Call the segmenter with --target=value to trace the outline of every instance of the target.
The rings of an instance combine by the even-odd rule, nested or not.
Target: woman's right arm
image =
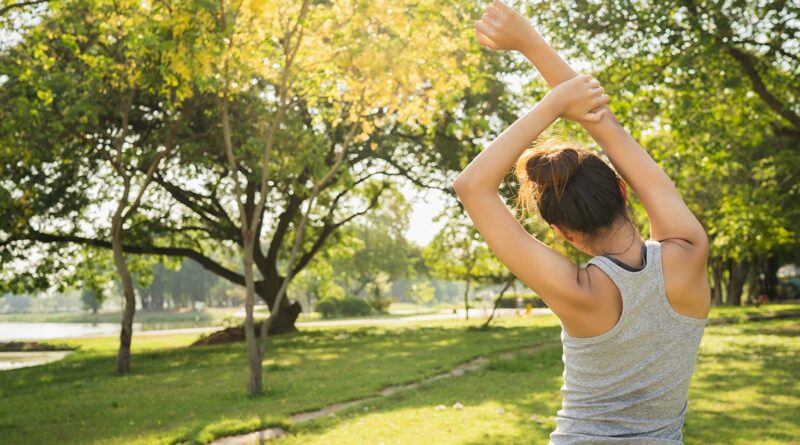
[[[704,264],[708,241],[704,228],[688,208],[671,180],[652,158],[621,125],[609,108],[601,120],[595,123],[586,121],[579,122],[602,148],[617,171],[631,187],[644,206],[650,220],[651,238],[658,240],[681,239],[692,245]],[[578,75],[546,42],[530,23],[518,13],[498,0],[494,1],[476,27],[484,44],[502,49],[514,49],[523,53],[534,65],[551,87],[559,84]]]

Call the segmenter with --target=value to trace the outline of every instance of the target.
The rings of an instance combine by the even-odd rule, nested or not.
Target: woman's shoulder
[[[710,286],[708,277],[707,256],[707,246],[694,244],[682,239],[673,238],[662,240],[655,240],[661,247],[661,259],[666,297],[673,309],[680,314],[695,318],[706,318],[710,309]]]

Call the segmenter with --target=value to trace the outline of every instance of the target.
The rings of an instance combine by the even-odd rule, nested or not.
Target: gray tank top
[[[562,408],[556,414],[557,426],[550,436],[550,445],[579,444],[682,444],[682,424],[688,405],[688,386],[693,373],[699,346],[708,319],[698,319],[680,314],[671,307],[665,293],[660,241],[646,239],[643,249],[643,266],[637,269],[608,256],[595,256],[588,263],[599,267],[614,281],[621,293],[623,304],[621,317],[614,327],[599,336],[581,338],[568,336],[562,325],[563,365]]]

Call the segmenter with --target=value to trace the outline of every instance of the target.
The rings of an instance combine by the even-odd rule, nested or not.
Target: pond
[[[119,336],[120,323],[67,323],[45,322],[0,322],[0,342],[28,340],[40,340],[73,338],[95,336]],[[133,323],[134,332],[204,327],[209,324],[189,322],[163,322],[159,323]]]
[[[0,342],[49,340],[96,336],[119,336],[120,327],[119,323],[66,323],[44,322],[0,322]],[[18,352],[0,352],[0,371],[44,364],[62,359],[73,351],[22,351]],[[198,324],[190,322],[170,322],[166,323],[133,323],[134,333],[148,331],[189,328],[199,329]]]
[[[20,352],[0,352],[0,371],[2,371],[30,366],[39,365],[52,362],[62,359],[74,351],[22,351]]]

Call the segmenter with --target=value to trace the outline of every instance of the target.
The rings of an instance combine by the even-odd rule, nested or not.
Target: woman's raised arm
[[[497,193],[499,186],[525,149],[553,122],[560,116],[583,120],[600,120],[604,112],[599,113],[591,111],[609,101],[600,88],[593,87],[594,79],[589,75],[574,78],[562,83],[550,91],[541,102],[516,121],[474,158],[455,180],[453,186],[468,215],[497,258],[519,279],[540,296],[556,314],[590,308],[597,301],[592,296],[590,284],[585,272],[567,258],[533,237],[522,227]]]
[[[698,259],[706,254],[708,241],[704,228],[688,208],[671,180],[652,158],[622,126],[606,105],[607,112],[599,122],[578,121],[603,149],[617,171],[631,187],[644,206],[650,220],[651,238],[658,240],[681,239],[697,248]],[[476,26],[479,41],[486,46],[495,49],[519,50],[534,64],[551,88],[578,75],[551,47],[531,24],[517,12],[498,0],[494,0]]]

